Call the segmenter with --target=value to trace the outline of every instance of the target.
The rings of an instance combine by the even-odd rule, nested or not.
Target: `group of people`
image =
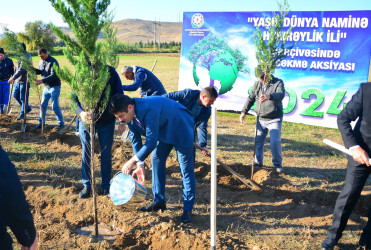
[[[195,157],[194,140],[198,141],[204,155],[211,154],[207,148],[207,125],[211,112],[211,106],[218,97],[218,90],[214,87],[207,87],[201,90],[188,89],[167,93],[161,82],[151,71],[139,66],[124,66],[121,73],[126,80],[134,80],[132,85],[122,85],[119,75],[113,67],[107,65],[110,75],[105,87],[110,89],[109,101],[97,122],[96,126],[101,152],[101,193],[108,195],[112,168],[111,154],[116,117],[121,123],[118,129],[122,134],[126,123],[129,130],[134,155],[122,166],[123,173],[133,175],[139,183],[144,184],[145,178],[144,160],[151,154],[152,182],[153,201],[139,209],[144,212],[166,210],[165,186],[166,182],[166,161],[171,150],[175,149],[181,172],[183,192],[183,212],[179,220],[184,223],[190,223],[195,199],[195,180],[194,169]],[[370,108],[370,102],[367,98],[371,93],[371,83],[364,83],[338,117],[338,125],[346,146],[352,150],[354,156],[348,158],[348,167],[345,187],[336,202],[332,225],[328,231],[328,236],[322,245],[323,249],[333,249],[340,238],[353,208],[359,197],[370,171],[368,158],[371,153],[370,116],[366,114]],[[256,80],[240,115],[240,122],[243,123],[246,115],[255,102],[257,104],[256,145],[254,164],[263,166],[264,141],[269,131],[273,165],[278,173],[283,171],[282,163],[281,132],[283,113],[282,103],[285,93],[283,81],[273,76],[265,74],[259,64],[256,70]],[[37,239],[30,213],[13,166],[4,152],[0,147],[1,162],[7,162],[6,167],[0,167],[1,181],[9,175],[14,179],[12,191],[20,199],[9,198],[10,183],[6,188],[0,188],[1,205],[7,199],[17,202],[1,208],[0,229],[0,242],[11,242],[5,230],[6,225],[10,226],[21,244],[28,247],[35,246]],[[61,82],[53,68],[59,64],[45,49],[39,49],[40,62],[36,72],[42,76],[42,80],[37,80],[36,84],[44,83],[44,88],[39,121],[35,129],[39,129],[45,121],[46,110],[50,99],[60,128],[64,126],[63,118],[59,105]],[[7,99],[3,92],[13,83],[18,84],[14,96],[23,108],[18,118],[22,119],[25,112],[31,111],[31,107],[25,102],[24,93],[27,74],[20,63],[15,73],[13,62],[4,56],[4,52],[0,47],[0,101],[3,113]],[[92,115],[85,111],[77,96],[74,95],[79,121],[79,135],[82,146],[82,178],[84,187],[79,194],[79,198],[87,198],[91,196],[90,148],[90,139],[89,129],[86,125],[91,119]],[[369,220],[360,239],[360,245],[364,249],[371,249],[371,213],[369,213]],[[4,217],[5,212],[12,213],[12,206],[16,206],[23,211],[24,226],[19,229],[11,225],[19,225],[16,218]],[[124,94],[124,91],[135,91],[140,88],[140,98],[132,98]],[[358,118],[358,122],[353,130],[349,124]],[[105,104],[103,97],[98,104],[98,108]],[[0,181],[1,187],[6,182]],[[145,136],[145,143],[141,140]]]
[[[149,205],[140,208],[141,211],[156,211],[166,209],[165,187],[166,181],[166,160],[172,148],[176,150],[182,178],[184,209],[180,220],[185,223],[191,222],[191,213],[195,197],[194,152],[193,144],[196,128],[198,127],[198,138],[204,154],[210,153],[206,148],[207,140],[207,122],[211,114],[211,106],[219,95],[215,87],[208,87],[200,91],[188,89],[171,93],[167,93],[161,81],[151,72],[143,67],[135,66],[124,66],[121,72],[126,79],[134,81],[132,85],[122,85],[119,77],[114,68],[109,67],[111,75],[107,84],[110,86],[109,103],[96,124],[101,150],[101,171],[102,181],[101,186],[102,194],[109,194],[111,171],[111,151],[116,117],[123,123],[119,125],[119,131],[124,132],[123,128],[127,123],[130,133],[134,155],[129,161],[125,163],[121,170],[128,175],[133,167],[137,166],[133,174],[143,185],[145,180],[144,161],[152,152],[151,164],[152,168],[152,188],[154,199]],[[79,194],[79,198],[87,198],[91,196],[92,189],[91,185],[89,156],[90,152],[89,144],[90,136],[84,124],[92,117],[85,112],[76,95],[75,102],[77,103],[80,122],[79,133],[82,144],[82,176],[84,187]],[[135,91],[140,88],[140,98],[134,98],[124,95],[124,91]],[[142,136],[146,136],[145,143],[142,143]]]
[[[14,84],[12,95],[21,107],[20,115],[15,120],[19,120],[23,119],[25,114],[29,113],[32,109],[29,104],[28,100],[30,83],[28,81],[27,74],[27,70],[22,66],[22,62],[19,61],[16,68],[15,68],[12,60],[6,56],[3,48],[0,48],[0,98],[1,114],[7,111],[10,97],[10,84]],[[59,104],[59,99],[61,87],[61,81],[55,71],[54,66],[59,67],[58,61],[56,59],[49,55],[46,49],[42,48],[38,52],[40,59],[38,67],[34,69],[36,74],[41,75],[41,79],[35,82],[37,85],[44,84],[42,96],[39,123],[34,129],[40,129],[45,122],[46,111],[48,106],[49,100],[51,99],[52,108],[58,120],[58,128],[64,127],[63,116]],[[26,47],[24,43],[21,44],[28,57],[32,60],[31,55],[26,51]]]

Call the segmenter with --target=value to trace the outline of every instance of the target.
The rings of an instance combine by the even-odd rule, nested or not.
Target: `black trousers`
[[[371,172],[371,167],[367,167],[366,165],[351,166],[350,167],[348,163],[345,184],[336,202],[334,211],[332,224],[328,230],[327,240],[332,241],[336,243],[340,239],[345,228],[350,215],[360,196],[362,190],[368,177]],[[368,220],[367,224],[364,229],[359,241],[368,245],[371,244],[371,205],[368,214]]]

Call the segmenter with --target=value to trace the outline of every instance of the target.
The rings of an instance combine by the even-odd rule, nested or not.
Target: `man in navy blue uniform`
[[[5,250],[12,249],[12,240],[10,236],[7,232],[7,226],[11,229],[18,241],[23,247],[22,249],[36,249],[37,245],[37,237],[32,215],[29,209],[29,205],[25,198],[20,181],[14,166],[0,144],[0,205],[0,249]]]
[[[129,85],[123,85],[123,91],[136,91],[139,87],[141,90],[141,97],[145,97],[149,96],[166,94],[166,91],[161,82],[153,73],[146,69],[135,65],[133,67],[129,66],[124,66],[121,73],[127,80],[134,80],[133,84]]]
[[[203,91],[188,89],[186,89],[179,91],[172,92],[164,95],[164,96],[176,101],[180,103],[186,107],[192,114],[194,118],[195,122],[194,132],[198,137],[199,146],[202,148],[202,152],[205,156],[209,155],[209,151],[206,146],[207,146],[207,131],[208,121],[211,115],[211,106],[215,101],[218,96],[217,90],[213,87],[207,87],[201,90]],[[198,128],[198,134],[196,129]]]
[[[351,150],[353,156],[347,156],[348,163],[345,184],[336,202],[332,220],[332,224],[328,230],[327,237],[322,244],[322,250],[332,250],[341,237],[342,233],[346,226],[350,215],[360,196],[362,190],[371,172],[369,156],[371,155],[371,118],[370,114],[371,110],[371,82],[361,84],[359,89],[346,106],[338,116],[337,121],[338,127],[343,139],[346,148]],[[368,215],[368,221],[359,240],[359,249],[371,249],[371,206]],[[358,120],[353,130],[351,122]]]
[[[5,56],[4,48],[0,48],[0,110],[2,115],[6,109],[9,102],[9,95],[10,87],[8,83],[9,78],[14,74],[14,66],[13,61],[9,58]]]
[[[183,213],[180,219],[181,222],[186,223],[190,222],[195,198],[195,183],[193,153],[193,135],[194,119],[188,110],[182,105],[170,99],[160,96],[154,96],[143,98],[131,98],[125,95],[117,95],[112,98],[110,110],[121,122],[126,122],[130,130],[130,134],[133,150],[135,155],[127,162],[123,166],[122,170],[125,174],[129,174],[132,168],[137,164],[137,168],[132,175],[137,177],[138,181],[144,185],[145,176],[144,167],[142,163],[152,151],[152,189],[154,196],[154,200],[147,206],[140,208],[141,211],[157,211],[166,209],[165,189],[166,179],[166,160],[172,148],[175,148],[178,158],[182,178],[183,194]],[[141,136],[146,136],[146,141],[143,146]]]
[[[112,157],[111,153],[112,149],[115,125],[115,116],[109,112],[108,108],[109,100],[107,106],[96,122],[96,131],[98,134],[99,143],[101,151],[101,171],[102,181],[101,185],[103,194],[109,194],[110,183],[112,168]],[[91,118],[91,114],[87,113],[79,101],[76,95],[74,95],[74,100],[78,108],[77,112],[79,116],[79,135],[82,146],[82,178],[84,187],[79,194],[79,198],[87,198],[91,196],[91,181],[90,158],[90,138],[89,131],[86,126],[86,123],[90,122]],[[123,94],[121,81],[119,75],[113,67],[107,65],[110,75],[110,77],[103,92],[109,87],[110,89],[109,98],[112,98],[116,94]],[[98,111],[104,103],[104,96],[103,94],[98,104]]]

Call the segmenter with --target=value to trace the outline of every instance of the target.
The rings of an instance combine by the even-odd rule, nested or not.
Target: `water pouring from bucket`
[[[135,181],[133,177],[124,173],[118,172],[111,181],[110,190],[110,196],[115,205],[131,204],[132,205],[135,203],[139,203],[145,200],[147,192],[146,188],[142,185]]]

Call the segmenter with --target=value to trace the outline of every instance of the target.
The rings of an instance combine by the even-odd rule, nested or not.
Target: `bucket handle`
[[[113,177],[110,182],[111,185],[113,180],[116,176],[117,176],[122,173],[122,171],[118,171]]]

